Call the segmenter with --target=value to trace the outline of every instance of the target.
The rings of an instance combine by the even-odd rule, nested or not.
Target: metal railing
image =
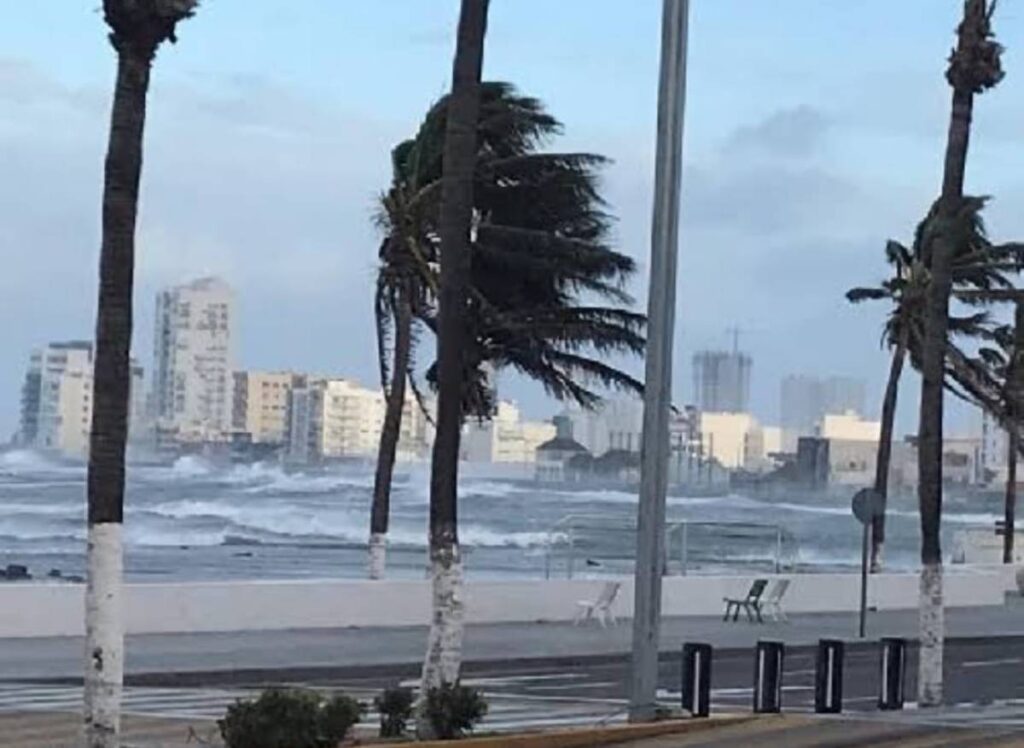
[[[694,537],[725,539],[736,544],[744,541],[770,547],[765,557],[757,559],[731,557],[727,550],[712,560],[716,566],[747,566],[767,563],[775,573],[780,573],[791,564],[796,551],[796,540],[781,525],[737,522],[720,522],[683,520],[667,522],[663,568],[663,575],[688,575],[695,566]],[[548,530],[545,546],[545,578],[551,578],[559,557],[563,558],[566,578],[574,578],[578,561],[599,567],[602,556],[616,550],[621,551],[617,557],[632,561],[621,554],[627,549],[632,550],[636,532],[635,525],[623,524],[620,518],[603,515],[571,514],[560,519]],[[610,532],[620,533],[617,548],[592,548],[593,553],[581,553],[581,543],[590,535]]]

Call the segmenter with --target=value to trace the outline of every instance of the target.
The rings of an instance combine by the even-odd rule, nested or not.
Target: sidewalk
[[[35,712],[34,713],[0,714],[0,748],[77,748],[81,743],[82,718],[79,714]],[[193,748],[198,745],[196,737],[206,740],[218,734],[215,723],[197,723],[193,721],[158,719],[126,716],[123,725],[123,743],[126,748]],[[195,735],[189,734],[190,727],[195,730]]]
[[[406,665],[423,661],[427,631],[425,627],[360,628],[129,636],[126,668],[129,675],[171,673],[348,668]],[[596,623],[578,627],[565,623],[526,623],[467,626],[464,651],[465,662],[626,654],[630,650],[632,631],[629,620],[603,630]],[[676,652],[684,641],[708,642],[717,648],[747,648],[760,639],[776,639],[791,645],[812,644],[821,638],[856,639],[857,614],[799,614],[786,623],[723,622],[720,618],[669,618],[662,623],[661,650]],[[82,640],[81,638],[0,639],[0,680],[76,679],[81,677]],[[951,609],[946,613],[947,637],[1024,636],[1024,606],[1018,598],[1003,606]],[[916,610],[869,613],[868,640],[889,636],[916,638],[919,625]]]

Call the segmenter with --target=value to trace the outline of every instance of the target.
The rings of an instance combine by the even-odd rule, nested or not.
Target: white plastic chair
[[[578,625],[584,621],[596,618],[603,628],[610,622],[614,626],[617,621],[611,609],[622,584],[618,582],[606,582],[597,598],[591,601],[586,600],[577,602],[577,610],[573,624]]]
[[[789,621],[781,605],[782,600],[790,585],[791,580],[787,579],[777,579],[772,588],[768,593],[763,601],[762,605],[765,612],[771,616],[774,621]]]

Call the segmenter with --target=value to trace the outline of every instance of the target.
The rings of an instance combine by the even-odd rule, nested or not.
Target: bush
[[[487,705],[482,695],[476,690],[457,683],[453,685],[444,683],[439,687],[428,690],[424,706],[425,714],[431,725],[435,736],[441,739],[452,739],[462,737],[466,732],[471,731],[487,712]]]
[[[334,748],[358,721],[363,712],[363,707],[359,702],[345,695],[338,695],[327,700],[320,694],[312,691],[272,689],[263,692],[256,700],[241,700],[229,707],[224,718],[217,723],[227,748]]]
[[[365,710],[363,705],[355,699],[343,694],[337,694],[325,702],[320,713],[320,732],[328,742],[324,745],[333,748],[345,738],[351,728],[359,722]]]
[[[380,716],[380,737],[384,738],[393,737],[402,737],[405,733],[407,724],[412,716],[413,710],[414,696],[411,689],[399,687],[387,689],[374,699],[374,705]]]

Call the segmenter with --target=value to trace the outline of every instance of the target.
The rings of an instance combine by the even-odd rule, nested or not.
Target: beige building
[[[880,421],[871,421],[862,419],[858,414],[848,410],[845,414],[827,414],[823,416],[819,429],[821,437],[831,440],[850,441],[863,441],[876,442],[880,439],[881,425]]]
[[[232,427],[235,432],[249,434],[253,443],[264,444],[284,444],[287,438],[289,417],[288,411],[291,392],[295,387],[304,386],[307,380],[305,375],[287,372],[236,371],[234,375],[234,385]]]
[[[382,392],[365,389],[351,380],[330,380],[324,383],[322,394],[322,423],[320,452],[323,457],[350,456],[371,456],[376,453],[383,424],[385,408]]]
[[[465,427],[462,438],[462,459],[472,462],[503,463],[532,463],[536,461],[537,447],[555,437],[556,428],[552,423],[523,421],[518,407],[513,402],[501,401],[493,418],[486,421],[471,420]]]
[[[764,456],[767,458],[771,455],[780,453],[784,451],[784,432],[782,428],[777,426],[762,426]]]
[[[289,394],[287,445],[286,459],[295,462],[313,462],[348,457],[376,457],[385,414],[385,400],[381,390],[364,388],[355,381],[344,379],[316,378],[293,386]],[[429,424],[411,394],[406,396],[397,459],[423,458],[428,452],[432,437]]]
[[[55,342],[32,353],[22,392],[22,407],[19,443],[39,449],[56,452],[65,457],[84,460],[88,456],[93,407],[93,347],[90,341]],[[129,438],[141,436],[144,411],[143,370],[132,361],[129,410]]]
[[[700,429],[703,454],[728,469],[741,469],[755,471],[766,469],[764,434],[762,427],[750,413],[700,413]]]
[[[232,429],[233,403],[233,361],[232,332],[234,324],[234,301],[232,289],[218,278],[206,278],[161,291],[157,296],[153,380],[153,399],[158,428],[180,441],[219,441],[227,438]]]

